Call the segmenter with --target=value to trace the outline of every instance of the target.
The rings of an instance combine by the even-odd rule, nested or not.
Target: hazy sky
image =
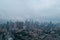
[[[60,0],[0,0],[0,18],[5,19],[14,19],[18,20],[22,19],[20,20],[24,19],[31,18],[45,20],[50,20],[55,21],[53,20],[58,21],[60,20],[59,16],[60,18]]]

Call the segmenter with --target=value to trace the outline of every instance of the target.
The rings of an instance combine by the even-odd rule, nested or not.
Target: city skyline
[[[1,0],[0,1],[0,19],[8,19],[6,20],[10,19],[11,21],[11,19],[18,20],[23,20],[31,18],[39,20],[44,20],[42,21],[46,20],[51,21],[56,21],[60,22],[59,20],[60,20],[59,16],[60,18],[60,10],[59,12],[60,8],[60,3],[59,2],[60,0],[3,0],[5,1]]]

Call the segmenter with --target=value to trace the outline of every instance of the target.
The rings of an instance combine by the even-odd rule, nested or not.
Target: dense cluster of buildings
[[[21,21],[14,22],[10,22],[12,21],[0,24],[0,40],[60,40],[60,23],[53,24],[52,22],[46,23],[45,22],[43,23],[35,22],[31,21],[19,22]]]

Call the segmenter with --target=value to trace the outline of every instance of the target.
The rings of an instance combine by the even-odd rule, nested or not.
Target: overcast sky
[[[0,18],[5,19],[12,19],[21,20],[31,18],[36,19],[45,20],[58,21],[60,20],[60,0],[0,0]]]

